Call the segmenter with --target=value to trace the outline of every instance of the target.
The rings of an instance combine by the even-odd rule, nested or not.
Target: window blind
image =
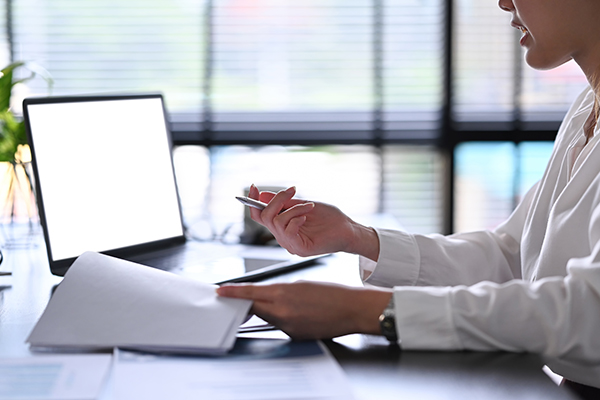
[[[373,106],[373,50],[371,44],[373,40],[373,9],[371,0],[308,0],[300,2],[288,0],[260,0],[256,1],[216,1],[213,12],[214,40],[214,67],[212,100],[217,136],[226,137],[226,132],[237,132],[245,130],[254,135],[268,134],[285,135],[282,131],[320,131],[337,130],[367,132],[370,128],[369,113]]]
[[[12,38],[4,37],[5,59],[9,59],[9,39],[15,60],[35,61],[50,71],[55,80],[54,94],[159,91],[165,94],[178,140],[197,142],[207,139],[225,142],[365,142],[378,135],[385,140],[434,139],[440,135],[440,111],[443,106],[445,11],[450,0],[310,0],[295,2],[288,0],[130,0],[124,3],[113,0],[11,0],[2,3],[3,8],[10,4],[10,19],[2,18],[3,33],[12,32]],[[586,81],[573,63],[548,72],[535,71],[525,65],[518,43],[519,32],[509,26],[510,15],[500,10],[495,2],[464,0],[454,0],[452,92],[450,98],[454,129],[478,130],[485,121],[485,129],[514,129],[516,117],[526,129],[536,122],[556,124]],[[46,84],[41,80],[29,85],[33,94],[46,94]]]
[[[447,167],[444,162],[439,150],[428,146],[419,146],[392,145],[384,147],[383,154],[383,211],[388,214],[393,215],[407,231],[427,234],[430,233],[443,231],[444,209],[444,169]]]
[[[125,2],[112,0],[52,0],[13,0],[14,57],[18,60],[35,61],[49,71],[54,79],[54,95],[136,92],[164,92],[168,107],[176,114],[199,114],[203,96],[204,41],[203,33],[204,25],[203,0],[155,0],[151,1],[129,0]],[[46,88],[42,80],[29,85],[33,93],[45,94]]]
[[[453,116],[459,129],[469,122],[485,121],[487,128],[490,122],[496,122],[505,127],[504,122],[511,121],[513,117],[516,79],[515,72],[516,59],[514,49],[518,31],[510,26],[510,15],[498,8],[497,2],[487,1],[457,0],[455,9],[454,44],[454,78]]]
[[[75,94],[160,91],[165,94],[177,139],[194,142],[208,139],[224,142],[314,141],[345,142],[370,141],[376,129],[386,130],[385,139],[437,138],[442,104],[443,26],[444,0],[310,0],[299,2],[288,0],[183,0],[127,1],[103,0],[75,1],[12,0],[13,49],[15,59],[36,61],[50,71],[55,80],[54,95]],[[34,94],[46,94],[44,81],[29,85]]]
[[[422,138],[435,136],[440,128],[440,111],[443,106],[443,65],[445,52],[443,43],[445,22],[445,2],[441,0],[389,0],[383,2],[382,15],[383,24],[382,45],[382,83],[383,127],[385,137],[391,139],[402,139],[412,134]]]

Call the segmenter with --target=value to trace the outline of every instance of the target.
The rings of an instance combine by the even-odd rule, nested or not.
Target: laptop
[[[162,95],[158,94],[29,98],[24,101],[24,118],[31,151],[38,206],[51,273],[63,276],[76,258],[85,251],[95,251],[213,283],[250,281],[311,264],[316,259],[293,256],[281,249],[273,249],[277,254],[233,247],[195,242],[186,237],[172,159],[172,142]]]

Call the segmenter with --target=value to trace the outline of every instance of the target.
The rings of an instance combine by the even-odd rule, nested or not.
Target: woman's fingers
[[[262,224],[261,214],[261,210],[259,210],[253,207],[250,207],[250,215],[253,220],[261,224]],[[248,196],[249,197],[253,199],[258,200],[260,199],[260,193],[257,187],[253,184],[250,187],[249,191]]]
[[[251,185],[248,196],[251,198],[267,203],[268,205],[264,210],[252,209],[250,211],[251,218],[255,221],[265,226],[271,230],[273,218],[286,209],[294,206],[295,204],[302,203],[302,201],[292,199],[296,191],[294,186],[278,193],[266,192],[260,192],[255,185]]]
[[[279,232],[283,233],[286,229],[291,221],[306,214],[314,209],[315,204],[311,202],[305,202],[307,203],[298,204],[282,213],[278,214],[273,220],[273,225]]]
[[[264,192],[260,192],[259,196],[259,200],[266,203],[269,203],[277,193],[266,191],[262,191]]]
[[[251,199],[252,198],[256,200],[259,200],[260,193],[257,187],[253,184],[250,187],[248,195]]]
[[[216,291],[219,296],[250,300],[255,301],[269,301],[273,297],[270,293],[274,289],[270,286],[264,286],[252,284],[227,284],[217,288]]]
[[[300,234],[305,231],[320,234],[319,231],[320,218],[312,222],[310,230],[300,229],[311,219],[307,216],[316,208],[316,203],[295,199],[293,197],[297,191],[294,186],[277,193],[267,192],[260,192],[256,186],[252,185],[249,191],[249,197],[262,201],[268,204],[263,210],[251,209],[250,214],[252,219],[264,226],[272,233],[280,245],[292,253],[304,256],[316,254],[312,248],[315,241],[319,239],[318,237],[309,237],[305,234]],[[319,251],[323,253],[327,251]]]
[[[289,237],[293,237],[297,235],[298,235],[301,226],[305,223],[307,219],[306,215],[301,215],[290,220],[288,224],[285,226],[284,231],[285,235]]]
[[[284,208],[285,204],[294,196],[296,191],[295,187],[291,187],[283,191],[278,192],[269,202],[267,207],[261,212],[261,218],[264,224],[271,230],[273,219],[281,213]]]

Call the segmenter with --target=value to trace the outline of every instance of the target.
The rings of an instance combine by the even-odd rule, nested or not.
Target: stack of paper
[[[83,349],[89,350],[117,347],[153,351],[218,354],[228,351],[234,344],[237,329],[246,316],[251,304],[249,301],[217,297],[215,291],[217,287],[137,264],[92,252],[88,252],[80,256],[71,267],[56,290],[43,314],[26,341],[32,346]]]

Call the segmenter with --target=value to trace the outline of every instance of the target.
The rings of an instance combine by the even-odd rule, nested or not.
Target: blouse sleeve
[[[508,220],[493,231],[480,231],[457,234],[449,236],[437,235],[420,235],[391,230],[376,229],[380,243],[380,251],[377,264],[361,256],[360,261],[361,276],[365,283],[383,287],[406,286],[441,286],[470,285],[484,280],[499,283],[521,277],[519,243],[528,209],[537,187],[535,184],[529,191]]]
[[[396,310],[396,321],[402,347],[408,349],[461,350],[531,352],[541,354],[552,370],[566,377],[572,377],[581,383],[598,386],[597,378],[600,374],[600,338],[598,334],[600,309],[600,205],[596,205],[589,222],[588,235],[594,249],[588,257],[572,258],[567,263],[567,277],[549,277],[533,282],[518,279],[503,283],[483,282],[470,286],[438,287],[394,287],[394,299]]]

